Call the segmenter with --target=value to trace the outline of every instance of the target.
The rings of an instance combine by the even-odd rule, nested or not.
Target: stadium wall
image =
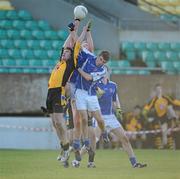
[[[59,143],[56,134],[53,130],[52,125],[50,118],[44,117],[0,117],[0,137],[1,135],[0,149],[59,149]]]
[[[17,10],[22,9],[28,10],[32,15],[35,19],[40,19],[48,21],[50,25],[56,29],[56,30],[63,29],[67,29],[67,24],[71,22],[73,17],[73,11],[74,7],[73,5],[60,0],[55,0],[51,1],[47,0],[31,0],[27,1],[17,0],[10,0]],[[118,57],[119,53],[119,32],[118,28],[96,17],[91,14],[87,15],[92,19],[92,33],[95,46],[96,49],[106,49],[112,52],[113,57]],[[87,18],[81,23],[84,24],[89,19]]]
[[[19,114],[31,114],[40,113],[40,106],[45,105],[49,75],[31,74],[0,74],[0,82],[1,86],[0,91],[0,114],[10,114],[14,113]],[[176,98],[180,99],[180,75],[174,76],[176,75],[157,75],[152,75],[145,76],[141,75],[113,75],[112,80],[117,82],[119,90],[119,94],[124,111],[132,110],[133,107],[138,104],[141,105],[145,104],[149,98],[152,91],[153,87],[156,83],[161,83],[164,88],[164,93],[173,94]]]

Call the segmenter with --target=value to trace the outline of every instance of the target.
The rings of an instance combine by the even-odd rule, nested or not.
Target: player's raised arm
[[[83,30],[80,36],[78,37],[77,42],[82,43],[82,42],[86,36],[88,27],[90,22],[89,20],[87,23],[83,28]]]
[[[94,72],[90,73],[90,74],[85,72],[80,68],[78,68],[79,73],[84,77],[82,78],[84,78],[88,81],[93,80],[91,81],[96,81],[101,79],[101,78],[105,76],[106,72],[105,68],[103,71],[99,72]]]
[[[89,21],[89,25],[88,25],[86,37],[89,48],[88,50],[93,53],[94,51],[94,45],[92,37],[91,32],[92,21]]]
[[[75,43],[77,39],[77,32],[79,27],[80,21],[79,20],[75,20],[75,21],[70,23],[69,25],[68,23],[68,28],[70,32],[70,33],[65,42],[63,46],[63,48],[68,48],[66,47],[73,48]]]
[[[74,60],[75,66],[77,66],[77,62],[79,53],[81,48],[81,44],[84,39],[86,35],[89,23],[89,21],[83,28],[83,30],[81,34],[76,41],[74,49]]]
[[[171,98],[173,97],[168,96],[164,96],[165,100],[166,98],[169,103],[170,104],[174,106],[180,106],[180,100],[176,99]]]

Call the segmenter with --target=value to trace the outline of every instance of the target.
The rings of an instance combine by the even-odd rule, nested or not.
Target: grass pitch
[[[0,179],[180,179],[180,151],[162,150],[135,150],[136,155],[139,161],[144,162],[148,164],[148,168],[137,169],[133,169],[130,164],[127,156],[124,151],[116,150],[98,150],[96,156],[96,164],[97,168],[89,169],[86,167],[87,163],[87,156],[84,157],[80,168],[72,168],[71,166],[68,168],[64,168],[56,159],[58,153],[57,151],[35,150],[0,150]],[[73,158],[73,153],[70,160],[70,162]]]

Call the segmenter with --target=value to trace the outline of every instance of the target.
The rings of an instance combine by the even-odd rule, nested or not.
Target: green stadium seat
[[[6,16],[7,19],[13,20],[18,19],[17,11],[15,10],[9,10],[11,11],[7,11]]]
[[[19,39],[20,38],[20,34],[19,31],[15,30],[7,30],[7,37],[11,39]]]
[[[59,58],[60,54],[58,51],[52,50],[48,50],[47,52],[48,58],[55,60],[57,60]]]
[[[160,43],[158,43],[158,49],[162,51],[166,51],[170,49],[170,44],[169,43],[165,43],[164,41],[164,43],[162,42]]]
[[[116,74],[114,75],[118,74],[117,75],[126,73],[124,71],[124,70],[117,69],[113,69],[111,70],[112,74]]]
[[[138,70],[132,70],[134,69],[130,70],[125,70],[125,74],[128,75],[137,75],[138,74]]]
[[[134,51],[126,51],[126,56],[129,61],[135,60],[136,56],[136,52]]]
[[[18,68],[18,66],[22,67],[29,66],[29,60],[18,59],[14,60],[16,61],[16,65]]]
[[[26,49],[22,49],[24,50],[21,50],[21,54],[22,58],[29,59],[31,59],[35,57],[34,54],[33,50]]]
[[[132,51],[134,50],[134,47],[133,42],[122,42],[121,45],[121,49],[123,52]]]
[[[52,49],[52,42],[48,40],[41,40],[40,43],[40,47],[43,49],[47,49],[48,50]]]
[[[27,42],[27,46],[32,49],[39,49],[40,47],[40,41],[38,40],[28,40]]]
[[[47,51],[45,50],[34,50],[34,57],[40,59],[47,59],[48,58]]]
[[[35,39],[40,40],[44,40],[46,38],[44,32],[39,30],[33,30],[32,33],[32,35]]]
[[[43,66],[46,67],[54,67],[57,62],[57,61],[50,59],[46,60],[42,60]]]
[[[175,71],[174,67],[172,62],[168,61],[161,61],[160,64],[161,68],[166,72],[170,72],[167,74],[171,74],[172,72],[172,75]]]
[[[125,60],[122,60],[118,61],[118,66],[121,67],[130,67],[130,65],[129,61]]]
[[[12,24],[13,21],[9,20],[3,20],[1,21],[0,22],[0,28],[5,29],[12,29],[13,25]]]
[[[146,63],[147,67],[151,68],[155,68],[156,66],[156,62],[154,61],[146,61]]]
[[[0,66],[4,65],[3,64],[1,58],[0,61]]]
[[[41,74],[45,74],[50,73],[50,70],[49,69],[45,69],[41,68],[42,69],[36,69],[36,73]]]
[[[8,50],[6,49],[0,49],[0,56],[1,60],[3,58],[8,58],[9,57]]]
[[[21,30],[20,33],[20,37],[23,39],[32,39],[33,38],[32,33],[31,31],[27,30]]]
[[[16,61],[13,59],[4,59],[2,60],[3,66],[15,66],[16,65]]]
[[[27,20],[29,21],[25,21],[25,28],[28,30],[37,30],[38,28],[38,23],[36,21],[32,20]]]
[[[175,43],[170,43],[170,46],[172,50],[176,51],[180,51],[180,43],[176,43],[174,42]]]
[[[17,29],[22,30],[25,28],[25,22],[23,21],[18,20],[14,20],[12,24],[13,28]]]
[[[41,60],[29,60],[29,65],[32,66],[42,66],[43,64]]]
[[[20,58],[22,57],[20,51],[21,50],[13,49],[8,49],[9,58],[10,57],[15,59]]]
[[[175,61],[180,60],[180,58],[178,58],[178,53],[177,52],[169,51],[167,52],[166,53],[167,59],[172,60],[170,61]]]
[[[23,71],[23,69],[19,68],[9,68],[9,73],[22,73]]]
[[[28,73],[32,74],[36,73],[36,69],[34,68],[23,68],[23,73]]]
[[[55,31],[47,30],[49,31],[45,31],[45,38],[49,39],[50,40],[57,40],[58,38],[58,36],[56,32]]]
[[[111,60],[106,64],[111,68],[115,68],[120,67],[121,68],[126,67],[130,67],[130,65],[129,61],[125,60]]]
[[[0,73],[9,73],[9,72],[8,68],[0,68]]]
[[[14,45],[16,48],[23,49],[27,48],[27,44],[26,40],[14,40]]]
[[[65,41],[68,36],[69,33],[67,31],[63,30],[58,30],[60,31],[57,31],[58,38],[63,41]]]
[[[173,67],[178,71],[180,71],[180,61],[174,61],[173,63]]]
[[[53,41],[52,42],[52,46],[55,50],[59,50],[63,47],[64,43],[64,41],[59,40],[55,40]]]
[[[7,37],[7,35],[6,30],[1,30],[0,28],[0,39],[6,39]]]
[[[146,49],[151,51],[155,51],[158,50],[158,44],[153,42],[147,42],[146,45]]]
[[[141,75],[150,75],[151,74],[149,70],[144,70],[140,69],[142,70],[138,70],[138,74]]]
[[[109,67],[118,67],[118,62],[120,61],[116,60],[109,60],[107,64]]]
[[[15,47],[13,41],[14,40],[1,40],[0,43],[1,48],[7,48],[5,49],[14,48]]]
[[[0,10],[0,20],[2,20],[6,19],[6,11]]]
[[[155,59],[159,61],[163,61],[167,60],[167,57],[165,52],[157,51],[155,51],[154,54]]]
[[[145,51],[146,49],[146,43],[144,42],[135,42],[134,45],[134,49],[140,51]]]
[[[180,74],[180,61],[175,61],[177,62],[173,62],[173,66],[177,73]]]
[[[42,20],[38,21],[38,27],[42,30],[50,30],[50,26],[49,26],[48,22],[44,21],[45,20]]]
[[[20,10],[17,15],[19,16],[17,17],[23,20],[31,20],[32,18],[32,17],[29,12],[28,12],[24,10]]]

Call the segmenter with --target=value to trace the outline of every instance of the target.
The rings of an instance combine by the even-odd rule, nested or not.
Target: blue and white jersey
[[[94,56],[93,53],[92,53],[85,48],[82,48],[82,49],[79,54],[78,57],[78,67],[80,67],[81,68],[83,64],[86,60],[88,58],[90,57],[88,56]],[[70,82],[75,84],[76,82],[77,76],[78,78],[79,73],[77,69],[75,69],[71,76],[69,82],[70,80]]]
[[[106,84],[104,84],[101,80],[98,84],[98,87],[105,92],[104,93],[98,100],[99,100],[99,103],[101,110],[102,115],[109,115],[114,114],[113,106],[113,102],[117,101],[116,100],[117,88],[117,84],[111,81],[107,81],[109,82]]]
[[[78,77],[76,83],[76,88],[81,89],[87,91],[88,91],[89,96],[90,95],[96,95],[96,88],[95,88],[97,81],[101,79],[106,73],[106,69],[102,66],[97,66],[96,63],[96,58],[98,57],[94,56],[89,56],[84,63],[81,68],[83,71],[87,73],[92,75],[93,79],[93,80],[88,81],[80,75]]]

